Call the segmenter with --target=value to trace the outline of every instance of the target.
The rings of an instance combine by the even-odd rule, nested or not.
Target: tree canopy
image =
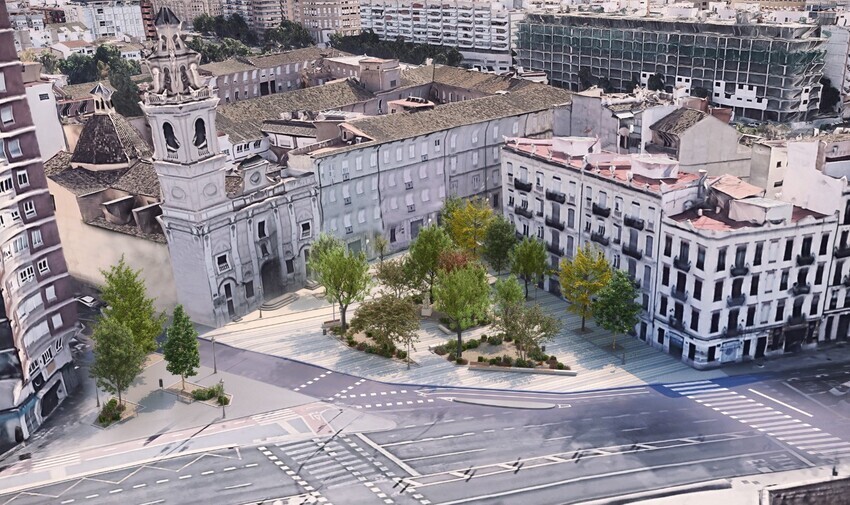
[[[529,288],[529,282],[533,281],[545,274],[548,268],[547,262],[548,258],[548,254],[545,246],[543,242],[534,238],[526,237],[523,241],[516,245],[512,250],[510,254],[511,272],[523,279],[525,287],[525,297],[528,298]]]
[[[581,316],[583,331],[586,327],[586,318],[594,314],[592,305],[594,297],[606,286],[611,277],[611,269],[602,251],[588,244],[577,251],[575,258],[571,261],[565,258],[561,261],[559,278],[562,295],[570,304],[567,310]]]
[[[167,337],[163,347],[164,358],[167,363],[166,370],[170,373],[181,376],[182,387],[185,391],[185,378],[197,375],[197,369],[200,365],[199,353],[197,337],[198,333],[182,306],[178,304],[173,311],[172,324],[167,330]]]
[[[484,236],[483,251],[483,257],[498,274],[510,265],[510,253],[517,243],[515,228],[511,222],[502,216],[496,216],[490,223]]]
[[[208,14],[202,14],[193,20],[193,26],[196,31],[208,36],[215,36],[221,39],[226,38],[236,40],[248,46],[258,46],[258,35],[249,27],[245,19],[240,14],[236,13],[226,17],[222,15],[212,16]]]
[[[394,344],[406,345],[409,365],[409,349],[418,339],[417,331],[419,330],[420,325],[416,307],[410,298],[404,298],[389,294],[365,302],[356,309],[356,318],[359,328],[370,333],[377,343],[384,348],[389,348]]]
[[[636,302],[638,295],[638,290],[628,276],[622,270],[615,270],[609,281],[599,292],[596,299],[593,303],[593,313],[598,325],[612,333],[613,338],[612,347],[616,350],[616,338],[618,334],[624,334],[635,328],[639,321],[639,315],[642,309],[640,304]]]
[[[202,64],[223,61],[229,58],[239,56],[247,56],[250,52],[250,48],[242,42],[236,39],[230,38],[223,38],[219,42],[205,41],[198,37],[186,41],[186,46],[200,54]]]
[[[368,263],[364,253],[353,253],[341,244],[328,240],[329,245],[325,246],[320,245],[320,252],[316,253],[314,248],[309,260],[309,268],[314,274],[316,281],[325,288],[326,297],[339,305],[342,328],[347,329],[346,314],[347,309],[353,302],[363,300],[368,292],[371,282]]]
[[[663,91],[665,87],[665,78],[663,74],[659,73],[655,73],[649,77],[647,84],[647,89],[654,91]]]
[[[483,244],[486,232],[494,217],[492,208],[487,200],[483,198],[471,198],[463,200],[448,212],[444,212],[444,224],[451,238],[458,246],[476,256],[479,249]]]
[[[493,287],[493,305],[501,320],[509,316],[510,309],[515,305],[523,303],[524,297],[523,288],[514,276],[510,276],[504,279],[500,279],[496,281]]]
[[[369,30],[356,35],[346,36],[335,34],[330,35],[330,45],[334,48],[354,54],[367,54],[374,57],[397,59],[402,62],[419,65],[424,64],[426,59],[432,58],[434,63],[453,66],[461,66],[463,62],[463,56],[456,48],[426,44],[418,44],[407,41],[400,37],[393,41],[383,41],[373,32]]]
[[[443,252],[452,249],[452,242],[448,235],[442,227],[431,225],[420,230],[419,234],[410,246],[409,255],[413,272],[427,285],[432,301],[434,298],[433,288],[439,271],[439,260]]]
[[[449,272],[441,272],[434,288],[436,308],[450,320],[457,336],[457,358],[461,358],[463,348],[462,341],[462,329],[464,325],[471,324],[478,317],[486,313],[488,307],[490,290],[484,268],[477,264],[472,264]]]
[[[401,298],[408,296],[410,292],[416,290],[421,284],[418,279],[413,270],[409,256],[405,256],[401,258],[385,261],[378,264],[376,268],[376,276],[381,285],[385,295],[389,294]]]
[[[114,265],[107,270],[101,270],[105,282],[101,290],[101,298],[107,305],[103,311],[105,317],[113,319],[130,330],[138,347],[146,354],[155,351],[157,347],[156,339],[161,334],[166,317],[164,313],[157,314],[154,305],[154,299],[148,297],[144,283],[140,276],[141,270],[133,270],[127,265],[122,256],[118,264]]]
[[[122,394],[126,391],[143,369],[146,357],[145,351],[139,347],[130,328],[125,324],[112,317],[107,316],[102,318],[96,323],[92,337],[94,344],[94,362],[90,369],[90,375],[95,378],[98,386],[108,392],[117,395],[119,404],[123,404]]]
[[[312,37],[305,27],[298,23],[284,19],[280,26],[265,31],[263,35],[264,51],[286,51],[294,49],[309,47],[314,44]]]
[[[69,84],[76,84],[101,80],[108,80],[115,91],[112,97],[113,105],[118,113],[129,117],[143,115],[139,104],[139,90],[137,85],[131,77],[140,73],[141,69],[138,62],[122,58],[119,50],[113,46],[102,44],[98,48],[93,56],[74,54],[65,59],[58,62],[58,70],[67,75]],[[49,62],[49,57],[39,58],[46,67],[45,61]]]
[[[560,321],[544,312],[538,304],[528,306],[521,302],[510,306],[509,315],[500,322],[500,326],[506,335],[510,335],[514,338],[520,359],[527,359],[528,352],[539,348],[541,344],[553,339],[560,329]]]

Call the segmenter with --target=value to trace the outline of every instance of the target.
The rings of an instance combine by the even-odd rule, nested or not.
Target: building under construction
[[[658,86],[658,73],[666,89],[681,87],[687,92],[707,97],[717,105],[734,108],[736,116],[769,121],[803,121],[811,118],[818,110],[826,44],[818,25],[746,23],[634,17],[598,14],[531,14],[518,24],[517,49],[518,64],[526,69],[547,72],[551,84],[577,91],[595,84],[613,91],[631,91],[636,84]]]

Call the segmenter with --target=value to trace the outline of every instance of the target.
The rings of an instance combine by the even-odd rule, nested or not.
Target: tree
[[[439,258],[439,269],[443,271],[452,271],[459,268],[463,268],[469,264],[473,259],[467,251],[460,249],[450,249],[442,252]]]
[[[512,250],[510,254],[511,272],[523,279],[525,286],[525,298],[528,298],[529,288],[528,290],[529,282],[545,274],[548,268],[547,265],[548,256],[546,248],[543,242],[529,237],[526,237],[523,241],[516,245]]]
[[[434,301],[434,293],[433,288],[439,272],[439,258],[443,251],[448,250],[453,246],[451,240],[443,228],[435,225],[431,225],[422,229],[409,248],[409,254],[412,270],[428,287],[430,299]]]
[[[517,243],[515,227],[511,222],[502,216],[497,216],[490,223],[485,233],[483,247],[483,257],[498,274],[510,265],[510,252]]]
[[[314,242],[311,247],[309,256],[311,261],[319,261],[322,256],[327,252],[339,248],[344,248],[345,244],[339,239],[331,235],[325,233],[321,233]]]
[[[484,268],[476,264],[471,264],[465,267],[448,272],[441,272],[434,287],[436,308],[451,322],[457,336],[457,358],[461,359],[463,350],[462,333],[464,325],[470,325],[476,317],[486,313],[489,301],[489,287]]]
[[[263,35],[264,45],[264,51],[285,51],[312,46],[314,42],[311,35],[301,24],[284,19],[280,26],[265,31]]]
[[[636,302],[639,292],[631,280],[623,271],[615,270],[609,281],[599,293],[593,304],[593,313],[598,324],[603,328],[611,332],[613,337],[612,348],[616,350],[616,338],[618,334],[623,334],[635,328],[639,321],[639,315],[642,309],[641,305]]]
[[[112,96],[112,103],[115,109],[119,114],[129,117],[140,116],[143,114],[139,104],[139,90],[137,85],[131,78],[128,70],[124,68],[120,68],[109,72],[109,80],[111,85],[115,91]]]
[[[539,348],[541,344],[553,339],[560,329],[560,320],[547,314],[536,304],[528,306],[521,302],[511,305],[509,311],[509,317],[502,321],[501,325],[507,335],[511,335],[515,340],[519,358],[526,360],[529,351]]]
[[[131,332],[138,347],[146,354],[155,351],[157,347],[157,337],[161,334],[166,318],[164,313],[157,314],[154,307],[154,299],[148,297],[144,283],[140,276],[141,270],[133,270],[125,263],[123,255],[118,264],[113,266],[108,270],[100,270],[105,280],[101,293],[102,299],[107,305],[103,312],[105,317],[110,318],[127,327]]]
[[[386,255],[389,249],[389,241],[381,234],[379,233],[375,235],[374,244],[375,251],[379,258],[379,262],[383,262]]]
[[[561,261],[559,279],[563,296],[570,304],[567,310],[581,316],[582,325],[580,330],[585,331],[586,318],[593,314],[592,303],[594,298],[607,284],[611,277],[611,269],[602,251],[588,245],[578,250],[573,260],[564,259]]]
[[[663,91],[665,87],[665,78],[663,74],[659,73],[656,73],[648,78],[647,86],[649,90],[658,91]]]
[[[250,48],[240,41],[232,38],[223,38],[220,43],[212,42],[206,42],[197,36],[196,38],[185,41],[187,47],[199,53],[203,64],[222,61],[235,56],[247,56],[250,52]]]
[[[167,329],[167,337],[163,347],[164,357],[167,363],[166,369],[170,373],[181,376],[182,389],[185,390],[185,378],[197,375],[197,369],[200,365],[198,343],[197,339],[198,333],[182,306],[178,304],[173,311],[172,325]]]
[[[824,77],[819,81],[822,85],[822,90],[819,110],[826,113],[833,112],[836,105],[840,102],[841,98],[839,90],[833,86],[829,78]]]
[[[376,270],[376,276],[381,285],[385,288],[386,293],[400,298],[404,297],[420,285],[412,271],[409,256],[401,258],[387,261],[378,264]]]
[[[62,73],[68,76],[68,84],[76,84],[96,81],[99,75],[98,71],[97,64],[93,58],[89,56],[75,53],[70,55],[69,57],[59,62],[59,68]]]
[[[356,314],[358,325],[365,331],[369,332],[379,345],[385,349],[389,349],[394,344],[400,344],[405,346],[407,350],[407,361],[409,369],[409,357],[410,349],[418,339],[417,332],[420,328],[419,319],[414,303],[408,298],[404,298],[393,295],[385,295],[385,296],[365,302],[358,307]]]
[[[332,246],[318,254],[310,255],[310,269],[315,273],[317,282],[325,288],[326,297],[339,305],[342,329],[347,329],[346,314],[347,309],[353,302],[363,300],[368,292],[371,281],[368,263],[364,253],[353,253],[343,246]]]
[[[493,210],[486,198],[473,198],[464,201],[444,217],[445,226],[450,236],[457,245],[477,256],[478,249],[483,243],[484,237],[490,223],[493,219]]]
[[[347,36],[336,34],[330,35],[330,46],[340,50],[355,54],[368,54],[375,57],[398,59],[403,62],[418,65],[424,64],[427,58],[433,59],[434,63],[459,67],[463,65],[463,56],[455,47],[440,46],[428,44],[418,44],[407,41],[400,37],[395,40],[381,40],[372,30],[362,32],[357,35]]]
[[[110,316],[106,316],[97,321],[92,337],[94,341],[94,362],[90,370],[91,376],[95,378],[98,386],[108,392],[117,395],[119,404],[123,404],[122,394],[126,391],[143,369],[146,357],[145,351],[138,345],[130,328],[125,324]]]
[[[500,279],[496,281],[493,287],[493,305],[500,319],[507,317],[512,306],[523,303],[524,299],[523,289],[514,275],[504,279]]]

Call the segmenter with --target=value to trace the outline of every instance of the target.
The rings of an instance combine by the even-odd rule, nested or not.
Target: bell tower
[[[189,214],[208,210],[227,201],[225,189],[225,156],[220,153],[215,125],[216,111],[219,99],[203,81],[198,72],[200,55],[187,47],[180,31],[180,21],[168,7],[159,10],[154,22],[158,37],[144,63],[148,68],[153,79],[141,105],[151,128],[154,147],[153,164],[158,176],[162,193],[163,220],[166,224],[171,216],[179,215],[182,220],[192,220]]]

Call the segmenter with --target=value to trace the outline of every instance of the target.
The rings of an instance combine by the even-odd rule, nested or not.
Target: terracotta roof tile
[[[711,188],[735,199],[741,199],[751,197],[762,197],[765,193],[764,189],[750,184],[733,175],[726,174],[713,179],[709,184]]]
[[[650,126],[651,130],[674,135],[679,135],[709,115],[696,109],[683,108],[679,108],[661,119]]]

